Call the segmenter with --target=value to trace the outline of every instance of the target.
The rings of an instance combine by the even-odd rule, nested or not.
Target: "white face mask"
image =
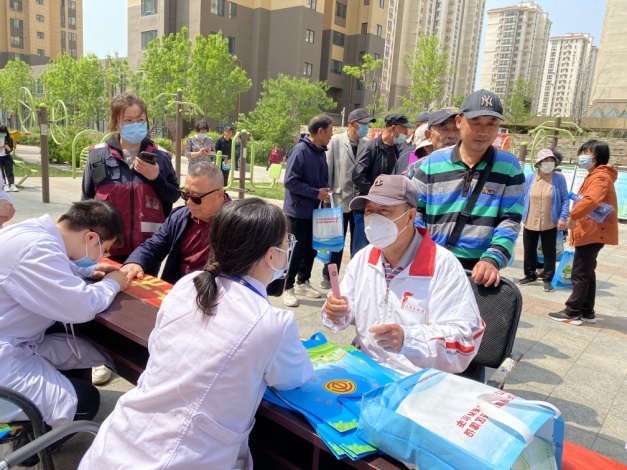
[[[365,217],[365,233],[368,240],[371,244],[380,249],[386,248],[396,241],[398,235],[408,227],[406,226],[399,232],[395,222],[404,216],[409,210],[407,210],[393,221],[379,214],[372,214]]]
[[[550,173],[554,170],[555,166],[555,162],[541,162],[540,165],[540,170],[545,173]]]

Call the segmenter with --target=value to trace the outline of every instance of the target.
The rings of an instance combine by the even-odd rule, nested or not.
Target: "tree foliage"
[[[31,89],[35,83],[32,74],[31,67],[25,62],[18,59],[9,61],[0,73],[0,87],[1,107],[5,113],[9,113],[16,115],[20,106],[19,99],[20,88],[25,87]]]
[[[402,96],[400,97],[404,105],[416,112],[427,110],[433,106],[438,107],[443,99],[444,90],[449,81],[448,77],[454,74],[455,70],[447,70],[448,60],[448,51],[441,51],[439,38],[435,36],[421,36],[413,54],[406,53],[402,60],[410,75],[411,84],[408,90],[410,98]]]
[[[346,74],[355,78],[362,84],[364,91],[364,98],[365,108],[369,111],[371,115],[377,115],[382,113],[385,109],[385,102],[384,98],[381,94],[380,80],[381,68],[383,63],[383,59],[375,59],[369,54],[365,54],[361,57],[362,63],[360,66],[355,66],[347,65],[343,66],[342,71]]]
[[[504,116],[509,124],[516,127],[528,120],[532,117],[532,107],[534,95],[534,85],[532,80],[527,81],[522,77],[517,78],[509,92],[509,97],[504,100]]]
[[[337,103],[326,95],[329,87],[325,82],[311,82],[306,78],[297,78],[279,73],[278,78],[265,80],[262,84],[263,90],[254,110],[249,113],[248,117],[240,113],[238,128],[248,130],[257,139],[275,142],[281,146],[285,146],[293,143],[299,133],[299,126],[308,122],[313,116],[335,108]]]

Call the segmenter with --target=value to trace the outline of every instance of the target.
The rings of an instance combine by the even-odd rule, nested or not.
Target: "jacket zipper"
[[[130,226],[130,230],[129,234],[130,238],[129,242],[131,253],[135,248],[133,243],[134,229],[134,192],[133,188],[134,174],[134,168],[130,167]]]
[[[389,291],[390,289],[389,284],[386,283],[387,285],[384,297],[384,309],[382,322],[379,324],[385,324],[385,320],[387,316],[388,302]]]

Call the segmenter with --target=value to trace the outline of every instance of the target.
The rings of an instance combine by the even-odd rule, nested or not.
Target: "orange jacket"
[[[614,183],[617,179],[618,173],[616,169],[607,165],[600,165],[588,173],[577,194],[584,196],[581,200],[575,204],[570,214],[570,218],[576,222],[575,228],[570,233],[570,244],[575,247],[595,243],[601,243],[612,245],[618,245],[618,217],[617,198]],[[585,216],[600,205],[602,201],[613,206],[614,210],[609,216],[604,223],[600,224]]]

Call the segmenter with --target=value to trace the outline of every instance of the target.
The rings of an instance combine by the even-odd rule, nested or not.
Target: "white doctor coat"
[[[218,277],[219,301],[213,316],[203,316],[195,305],[196,290],[193,281],[198,272],[183,277],[166,297],[158,314],[156,326],[149,339],[150,358],[136,388],[121,397],[111,415],[106,419],[92,445],[81,462],[79,469],[233,469],[236,461],[245,461],[245,469],[253,468],[248,445],[248,436],[254,424],[254,416],[267,385],[283,389],[296,388],[311,378],[313,370],[309,357],[299,338],[293,312],[274,308],[265,298],[242,284]],[[256,279],[245,277],[258,291],[265,294],[265,287]]]
[[[53,427],[71,421],[76,411],[77,399],[73,386],[48,360],[38,354],[38,345],[42,345],[45,330],[57,321],[69,324],[86,322],[108,307],[120,288],[116,282],[108,279],[89,285],[74,273],[80,271],[71,266],[62,237],[54,222],[47,214],[39,218],[30,219],[3,229],[0,234],[0,384],[26,395],[39,407],[46,423]]]

